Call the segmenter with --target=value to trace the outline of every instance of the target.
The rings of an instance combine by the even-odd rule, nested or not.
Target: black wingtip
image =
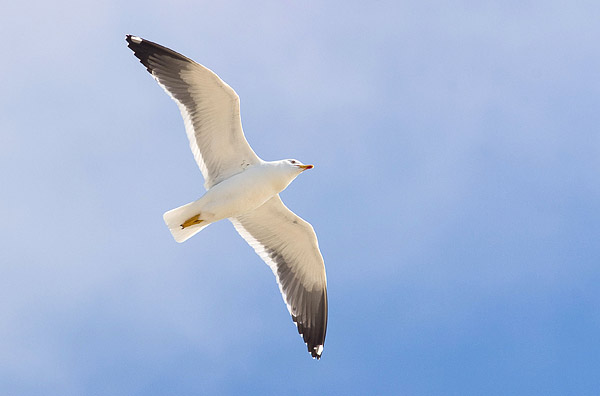
[[[132,48],[133,45],[137,45],[141,44],[144,40],[140,37],[128,34],[127,34],[125,38],[128,44],[128,48]]]
[[[139,60],[146,68],[148,72],[153,73],[148,60],[150,53],[146,47],[147,41],[141,38],[142,37],[135,36],[128,34],[125,39],[128,44],[128,48],[132,50],[134,54]]]
[[[323,351],[326,334],[327,324],[327,313],[328,309],[327,294],[326,286],[321,292],[310,292],[308,293],[313,299],[317,322],[318,324],[307,322],[305,317],[292,314],[292,320],[296,323],[298,332],[303,339],[307,347],[307,349],[313,358],[319,360]]]
[[[134,54],[147,69],[151,74],[152,72],[149,58],[152,56],[157,56],[168,57],[180,61],[192,63],[196,64],[194,61],[179,53],[161,45],[134,35],[127,34],[125,38],[129,48],[134,52]]]

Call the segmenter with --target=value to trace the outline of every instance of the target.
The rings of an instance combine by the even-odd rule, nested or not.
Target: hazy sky
[[[0,98],[0,217],[0,393],[8,395],[386,394],[419,395],[600,395],[600,79],[600,4],[596,1],[507,1],[501,2],[445,1],[303,2],[196,1],[58,2],[8,2],[0,14],[2,94]],[[175,243],[162,220],[162,213],[201,196],[203,181],[189,149],[178,109],[126,47],[125,34],[135,34],[175,49],[214,70],[239,93],[245,135],[259,156],[268,160],[293,157],[315,165],[281,195],[289,207],[314,225],[326,263],[329,295],[329,326],[322,360],[312,361],[288,314],[270,270],[227,222],[215,223],[184,244]]]

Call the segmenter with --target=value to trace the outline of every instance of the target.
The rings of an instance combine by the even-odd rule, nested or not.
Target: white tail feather
[[[199,224],[189,226],[185,228],[181,226],[185,221],[200,213],[198,209],[197,201],[192,202],[164,213],[163,218],[165,222],[172,234],[175,240],[180,243],[185,241],[210,224],[210,222],[203,222]]]

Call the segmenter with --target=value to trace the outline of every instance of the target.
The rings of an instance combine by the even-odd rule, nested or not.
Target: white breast
[[[198,202],[200,211],[202,213],[201,217],[211,222],[226,218],[235,217],[257,208],[282,190],[278,188],[282,183],[280,181],[282,175],[271,167],[260,165],[250,167],[243,172],[233,176],[212,187]]]

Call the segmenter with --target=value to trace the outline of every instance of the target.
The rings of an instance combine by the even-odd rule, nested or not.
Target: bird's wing
[[[291,315],[312,356],[318,359],[322,353],[327,327],[327,297],[326,276],[323,258],[319,250],[316,234],[311,225],[295,214],[285,206],[277,194],[260,207],[248,213],[231,219],[237,231],[255,250],[258,255],[268,264],[275,275],[284,300]]]
[[[207,189],[223,180],[244,170],[246,166],[261,162],[246,140],[241,126],[239,98],[234,90],[209,69],[178,53],[155,43],[135,36],[126,35],[128,46],[161,86],[176,102],[182,114],[191,149],[204,177]]]

